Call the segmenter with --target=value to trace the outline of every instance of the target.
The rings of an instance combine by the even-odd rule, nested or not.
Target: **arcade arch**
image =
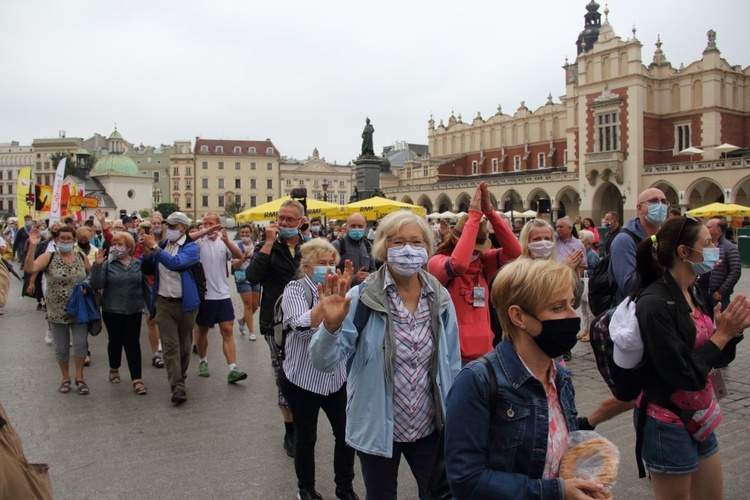
[[[685,198],[689,209],[697,208],[712,203],[725,201],[725,196],[722,187],[710,178],[701,178],[688,187]]]
[[[460,213],[461,212],[468,212],[469,206],[471,202],[471,196],[465,192],[463,192],[456,198],[456,212]]]
[[[557,216],[560,217],[567,216],[574,218],[580,215],[580,207],[581,199],[577,191],[573,187],[566,186],[559,191],[555,197],[557,208]]]
[[[450,198],[444,192],[437,197],[436,203],[436,207],[437,207],[436,211],[440,212],[451,211],[453,210],[453,204]]]
[[[429,196],[422,194],[424,195],[421,195],[417,203],[418,205],[424,207],[428,214],[429,214],[433,212],[433,204]]]
[[[612,211],[617,212],[622,222],[624,219],[624,204],[623,197],[619,189],[615,184],[608,182],[603,182],[596,190],[593,196],[592,203],[592,211],[591,216],[594,221],[602,220],[607,212]]]
[[[661,190],[665,195],[666,199],[670,202],[670,206],[679,206],[680,204],[679,195],[675,187],[671,184],[665,181],[658,181],[651,186],[651,188],[656,188]]]

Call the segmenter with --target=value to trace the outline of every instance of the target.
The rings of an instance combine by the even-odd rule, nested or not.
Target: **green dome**
[[[132,175],[139,175],[139,169],[136,163],[128,157],[121,154],[108,154],[99,159],[95,164],[92,175],[103,174]]]
[[[122,139],[122,137],[120,133],[119,133],[116,128],[111,134],[108,139]]]

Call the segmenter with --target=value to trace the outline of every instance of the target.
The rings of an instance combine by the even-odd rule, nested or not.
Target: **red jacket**
[[[427,268],[450,293],[457,314],[462,361],[467,362],[475,359],[492,350],[493,333],[491,329],[489,303],[490,299],[489,284],[502,265],[518,257],[521,253],[521,248],[511,229],[497,213],[493,211],[486,215],[501,246],[481,252],[479,258],[472,262],[471,258],[473,254],[482,213],[478,211],[470,210],[469,217],[458,243],[450,256],[439,254],[432,257],[429,262]],[[484,291],[485,303],[483,307],[474,307],[474,287],[482,287]]]

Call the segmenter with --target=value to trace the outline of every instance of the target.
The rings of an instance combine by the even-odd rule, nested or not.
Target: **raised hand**
[[[38,245],[41,241],[41,237],[40,232],[37,228],[33,228],[29,234],[29,236],[28,240],[30,245]]]
[[[351,274],[345,271],[342,275],[339,270],[335,275],[329,271],[323,284],[318,284],[319,304],[323,313],[323,320],[325,329],[330,332],[334,332],[339,329],[349,311],[349,306],[352,298],[346,296],[351,279]]]
[[[583,257],[583,253],[580,249],[567,256],[564,260],[564,264],[570,267],[576,272],[581,265]]]
[[[481,189],[482,196],[481,199],[481,209],[484,214],[491,212],[494,210],[492,205],[488,186],[485,182],[481,182],[478,189]]]
[[[714,316],[717,328],[717,331],[721,331],[728,335],[733,336],[738,335],[744,329],[750,327],[750,304],[744,294],[739,294],[730,303],[726,309],[722,312],[720,303],[716,305],[714,312]]]
[[[103,248],[101,248],[97,251],[95,259],[95,265],[101,265],[104,263],[105,259],[105,252]]]
[[[482,182],[476,189],[469,206],[469,210],[482,211]]]
[[[104,226],[105,218],[105,214],[103,210],[101,209],[95,209],[94,214],[97,219],[102,227]]]

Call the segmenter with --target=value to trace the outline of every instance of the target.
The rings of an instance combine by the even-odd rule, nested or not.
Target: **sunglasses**
[[[686,225],[688,221],[689,220],[695,223],[700,223],[696,218],[688,214],[684,215],[684,220],[678,233],[677,237],[675,241],[675,247],[677,247],[682,236]]]

